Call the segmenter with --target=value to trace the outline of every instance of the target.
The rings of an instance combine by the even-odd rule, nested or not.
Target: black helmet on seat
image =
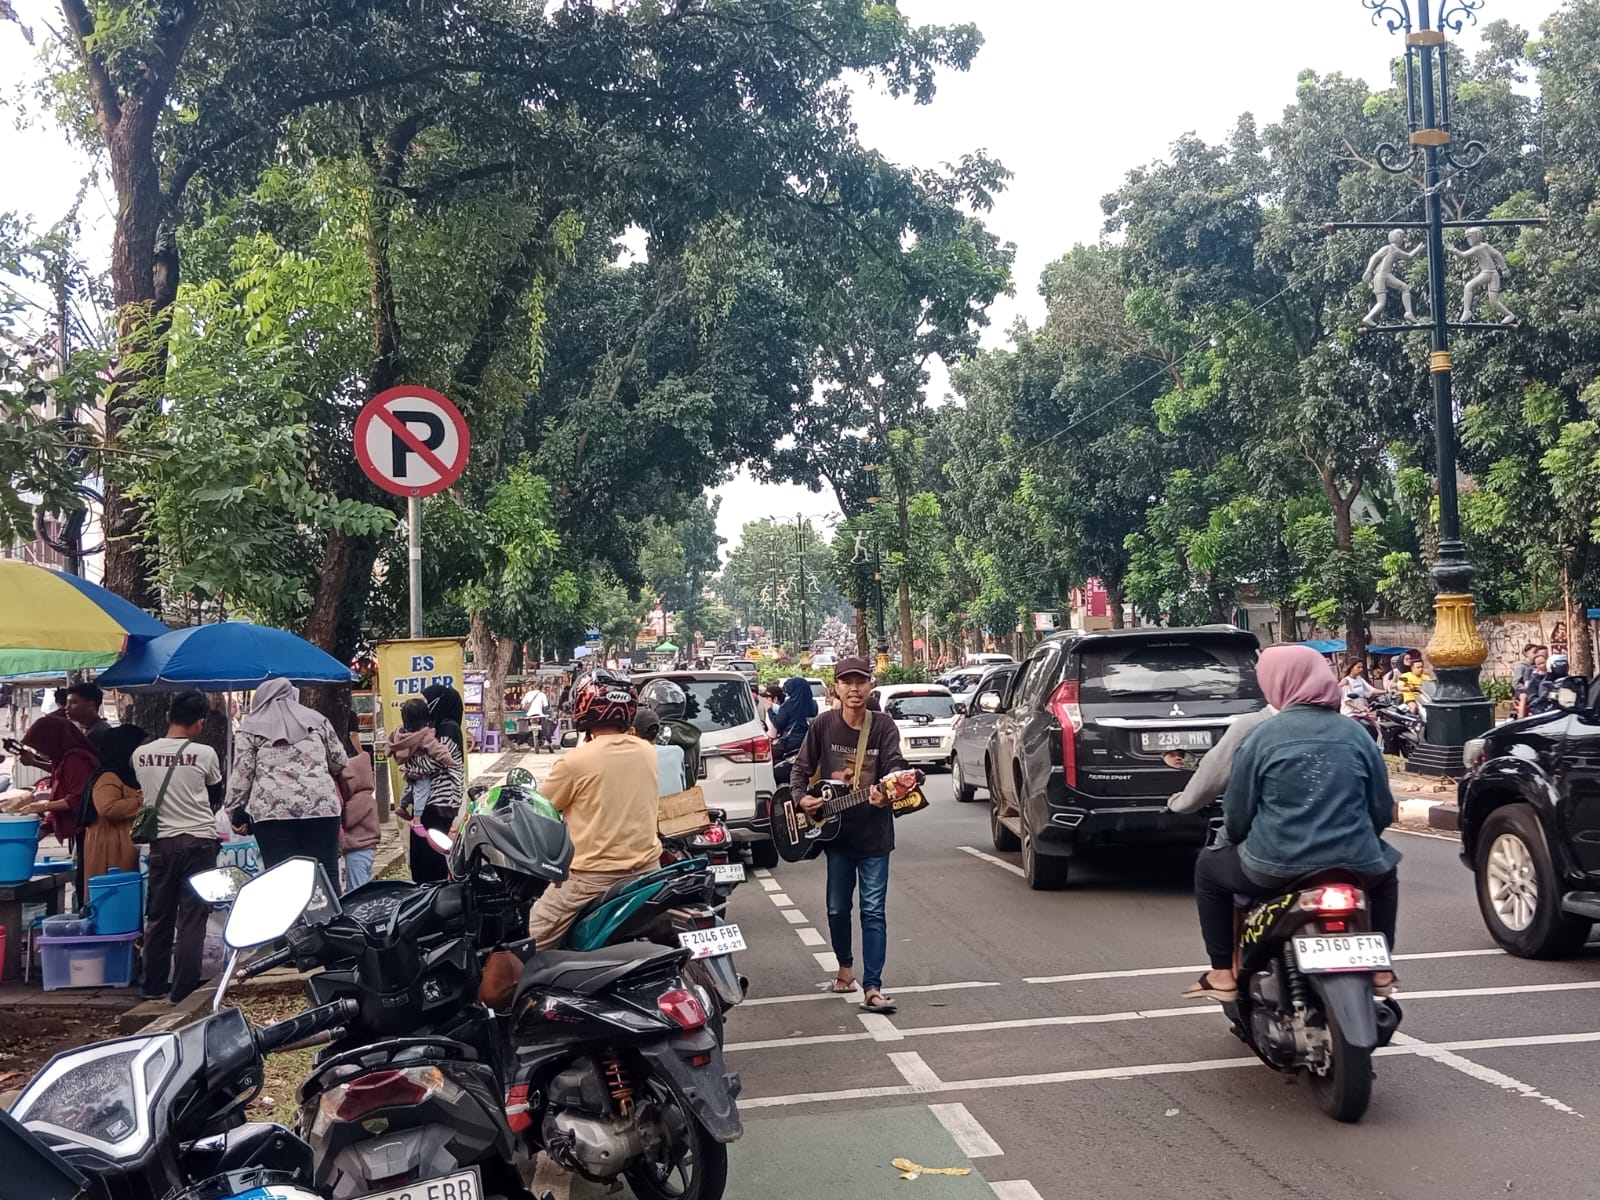
[[[663,721],[672,720],[682,720],[688,704],[688,698],[682,687],[670,679],[659,678],[647,682],[640,691],[639,703],[653,709]]]

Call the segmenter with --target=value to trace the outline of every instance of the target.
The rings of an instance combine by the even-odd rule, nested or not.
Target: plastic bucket
[[[32,877],[41,819],[38,815],[22,814],[2,814],[0,818],[0,886],[25,882]]]
[[[138,932],[142,927],[141,877],[139,872],[113,869],[106,874],[90,878],[88,882],[89,905],[94,915],[94,931],[99,936],[126,934]]]

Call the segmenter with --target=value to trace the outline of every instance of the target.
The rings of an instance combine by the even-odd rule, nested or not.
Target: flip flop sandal
[[[847,994],[852,993],[858,990],[858,985],[854,979],[848,980],[841,980],[835,977],[830,986],[829,991],[836,994]]]
[[[897,1004],[890,998],[883,995],[881,991],[873,989],[866,994],[867,997],[860,1006],[861,1010],[867,1012],[888,1015],[897,1012]],[[872,1000],[873,995],[877,997],[876,1001]]]
[[[1221,989],[1214,987],[1209,983],[1207,974],[1203,973],[1195,983],[1182,993],[1183,998],[1194,999],[1208,999],[1223,1003],[1237,1000],[1237,988]]]

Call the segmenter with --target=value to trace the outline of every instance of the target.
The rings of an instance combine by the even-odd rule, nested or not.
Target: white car
[[[928,684],[895,684],[876,687],[872,693],[880,710],[894,720],[900,733],[902,754],[910,764],[925,766],[944,766],[948,764],[953,750],[955,731],[954,697],[947,687]]]
[[[957,668],[943,676],[942,681],[951,691],[955,700],[965,712],[970,707],[979,680],[991,669],[993,665],[976,665]]]
[[[778,863],[777,852],[770,839],[770,802],[775,792],[771,742],[763,718],[756,707],[748,676],[737,670],[658,672],[634,676],[634,682],[640,686],[653,679],[666,678],[684,690],[688,703],[683,717],[700,731],[700,780],[708,807],[725,811],[726,823],[735,841],[750,843],[753,865],[770,868]]]

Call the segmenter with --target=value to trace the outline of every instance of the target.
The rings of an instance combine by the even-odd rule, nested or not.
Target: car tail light
[[[1367,908],[1366,897],[1360,889],[1352,885],[1340,883],[1308,889],[1300,894],[1299,907],[1304,911],[1314,911],[1327,915],[1349,915]]]
[[[1077,786],[1076,738],[1083,725],[1083,721],[1079,699],[1080,691],[1078,680],[1069,680],[1060,684],[1051,695],[1048,704],[1049,710],[1060,726],[1062,739],[1062,761],[1065,783],[1070,787]]]
[[[658,998],[658,1009],[685,1030],[699,1029],[707,1023],[707,1014],[699,998],[689,991],[682,989],[673,989],[661,994]]]
[[[444,1090],[445,1080],[438,1067],[422,1067],[403,1070],[376,1071],[359,1077],[326,1093],[320,1102],[323,1112],[339,1122],[357,1122],[378,1109],[415,1106],[434,1094]]]
[[[513,1133],[520,1133],[531,1127],[533,1123],[529,1102],[529,1086],[525,1084],[516,1084],[508,1091],[505,1109],[508,1126]]]
[[[739,763],[771,762],[771,740],[763,734],[746,740],[730,743],[723,747],[724,755],[729,761]]]

